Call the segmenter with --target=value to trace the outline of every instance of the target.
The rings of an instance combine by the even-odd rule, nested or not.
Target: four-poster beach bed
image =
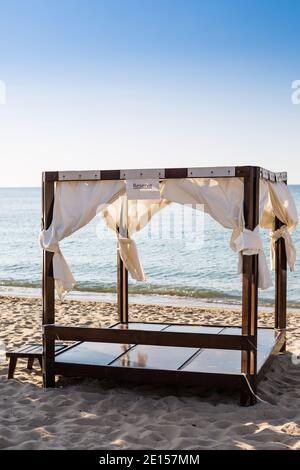
[[[256,166],[166,169],[47,172],[43,173],[42,191],[43,211],[43,228],[40,239],[43,250],[43,378],[45,387],[55,387],[55,375],[83,377],[110,378],[131,381],[240,389],[240,401],[242,405],[253,405],[256,401],[257,384],[263,377],[276,354],[285,349],[286,327],[287,263],[292,271],[295,261],[295,251],[290,234],[297,223],[297,211],[288,189],[286,173],[274,173]],[[239,254],[239,269],[242,280],[242,304],[241,327],[226,327],[222,325],[190,325],[143,322],[130,322],[128,312],[128,271],[135,280],[144,280],[145,276],[132,235],[146,225],[154,214],[173,202],[198,205],[226,228],[232,230],[230,247]],[[60,297],[73,288],[75,281],[61,252],[59,242],[87,224],[98,212],[102,213],[107,224],[115,233],[118,239],[117,293],[119,322],[108,328],[90,328],[70,326],[60,326],[55,323],[55,286]],[[267,266],[259,233],[259,225],[271,231],[272,259],[275,271],[275,315],[274,328],[258,328],[258,288],[268,288],[271,284],[271,277]],[[145,191],[136,202],[130,191],[153,187],[155,198]],[[77,342],[60,352],[55,352],[55,340]]]

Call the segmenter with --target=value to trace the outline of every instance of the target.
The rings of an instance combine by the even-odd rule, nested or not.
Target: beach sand
[[[41,371],[36,363],[33,372],[26,371],[26,362],[19,360],[14,380],[6,380],[8,362],[3,357],[0,366],[0,449],[197,449],[300,449],[300,356],[297,366],[295,353],[300,353],[300,312],[289,312],[288,317],[288,336],[287,353],[279,355],[275,360],[264,381],[260,384],[258,394],[266,403],[259,402],[255,407],[242,408],[238,404],[239,396],[216,392],[201,392],[193,387],[189,389],[150,385],[120,384],[109,381],[62,379],[58,388],[45,390],[41,388],[42,382]],[[41,301],[35,298],[0,297],[0,338],[8,349],[34,341],[41,341]],[[240,311],[220,308],[204,308],[145,305],[130,305],[130,319],[160,322],[174,321],[188,323],[222,323],[230,325],[239,325]],[[57,302],[57,323],[76,326],[107,326],[117,322],[116,307],[112,303],[80,301],[67,301],[62,303]],[[273,313],[261,312],[260,325],[273,325]]]

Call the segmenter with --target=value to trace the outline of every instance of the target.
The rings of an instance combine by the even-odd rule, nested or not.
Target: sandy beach
[[[0,366],[0,449],[250,449],[300,449],[300,366],[292,355],[300,351],[300,312],[289,312],[288,317],[288,336],[287,353],[276,358],[264,381],[260,384],[258,394],[264,400],[254,407],[244,408],[238,406],[238,395],[230,395],[217,392],[202,392],[194,388],[180,389],[149,385],[119,384],[109,381],[69,379],[60,380],[58,388],[43,390],[41,372],[37,363],[31,373],[26,368],[26,362],[19,360],[14,380],[6,380],[8,362],[2,358]],[[0,336],[7,350],[30,341],[41,341],[41,302],[38,298],[8,297],[1,297],[0,310]],[[130,305],[130,320],[156,321],[160,322],[175,321],[190,323],[221,323],[238,326],[240,315],[238,310],[231,311],[221,308],[205,308],[144,305]],[[116,308],[113,303],[78,301],[57,302],[57,323],[68,325],[108,326],[117,321]],[[259,324],[263,326],[272,325],[273,318],[271,312],[260,312]]]

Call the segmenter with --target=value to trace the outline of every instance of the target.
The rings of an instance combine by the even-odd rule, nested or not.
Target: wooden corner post
[[[117,259],[117,293],[118,311],[119,323],[128,323],[128,272],[124,263],[120,255],[120,249],[118,244]],[[121,211],[120,218],[120,225],[118,229],[119,235],[124,238],[128,238],[128,204],[127,195],[124,195],[122,199]]]
[[[244,375],[242,378],[240,402],[242,406],[254,405],[256,402],[257,378],[257,321],[258,299],[258,255],[254,255],[250,256],[244,255],[243,260],[242,299],[242,336],[249,336],[249,349],[242,351],[242,359],[241,370]],[[248,167],[244,177],[244,210],[245,228],[253,231],[259,223],[259,187],[260,171],[259,167]]]
[[[281,236],[275,243],[275,324],[275,328],[277,329],[286,330],[287,297],[287,261],[285,243],[284,239]],[[276,217],[275,216],[274,227],[275,231],[285,224]],[[282,345],[281,351],[285,351],[286,347],[286,342]],[[287,184],[287,180],[283,182]]]
[[[119,323],[128,323],[128,272],[122,260],[118,248],[117,259],[117,291],[118,311]]]
[[[43,268],[42,291],[42,298],[43,326],[49,324],[55,324],[55,288],[54,284],[52,260],[53,260],[53,253],[43,250]],[[55,173],[49,172],[43,173],[42,190],[42,224],[44,229],[47,229],[51,225],[53,213],[55,186]],[[45,333],[43,328],[43,358],[42,362],[43,376],[43,387],[54,387],[55,385],[54,363],[55,359],[55,340],[46,338]]]

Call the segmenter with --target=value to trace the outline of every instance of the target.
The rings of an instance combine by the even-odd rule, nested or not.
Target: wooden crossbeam
[[[107,180],[119,180],[142,179],[159,179],[161,180],[179,178],[213,178],[236,177],[244,177],[251,166],[226,166],[222,167],[204,167],[182,168],[138,169],[97,170],[78,170],[66,171],[44,172],[45,181],[84,181]],[[260,167],[254,167],[259,169],[259,174],[262,179],[273,181],[286,181],[287,177],[287,172],[273,172]]]

